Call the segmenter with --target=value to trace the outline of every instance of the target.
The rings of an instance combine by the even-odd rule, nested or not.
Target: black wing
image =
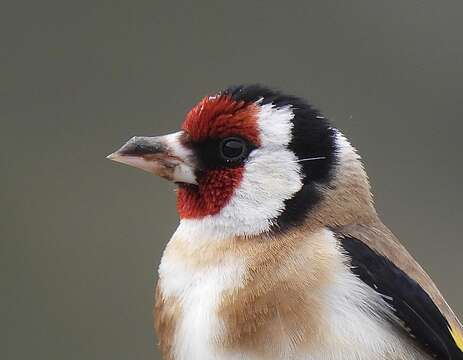
[[[352,270],[361,280],[384,296],[384,300],[390,304],[394,310],[397,317],[402,321],[405,328],[421,347],[438,359],[459,360],[463,359],[463,353],[454,340],[449,323],[429,296],[420,285],[385,257],[373,250],[363,242],[355,238],[341,235],[339,237],[341,246],[350,257]]]

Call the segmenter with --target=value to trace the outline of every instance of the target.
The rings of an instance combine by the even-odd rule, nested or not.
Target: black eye
[[[220,154],[225,161],[229,162],[241,160],[246,154],[247,148],[246,143],[243,139],[235,137],[226,138],[220,142]]]

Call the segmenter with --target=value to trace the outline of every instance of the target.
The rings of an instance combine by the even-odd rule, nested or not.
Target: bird
[[[164,360],[286,360],[463,359],[463,335],[462,325],[430,277],[380,219],[374,205],[370,184],[360,156],[343,133],[305,99],[257,84],[230,86],[201,99],[186,115],[179,131],[167,135],[134,137],[107,158],[138,168],[176,183],[176,204],[180,223],[164,249],[158,272],[153,314],[159,347]]]

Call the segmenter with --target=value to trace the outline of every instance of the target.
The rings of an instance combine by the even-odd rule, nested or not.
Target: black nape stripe
[[[417,344],[438,359],[447,360],[463,360],[463,354],[456,344],[449,329],[449,323],[429,296],[417,282],[411,278],[388,259],[374,251],[363,242],[355,238],[339,235],[341,245],[351,260],[352,271],[364,282],[383,296],[384,300],[392,306],[397,317],[402,321],[404,326],[415,340]]]
[[[310,211],[321,200],[322,195],[318,188],[319,184],[326,184],[332,179],[334,166],[336,162],[335,139],[335,130],[331,128],[329,122],[315,109],[303,99],[293,96],[284,94],[259,85],[251,85],[245,86],[241,85],[225,89],[222,93],[231,96],[234,100],[253,103],[259,100],[261,105],[272,104],[276,107],[291,106],[294,114],[292,134],[292,140],[288,147],[300,160],[315,157],[324,157],[320,160],[301,162],[303,173],[303,188],[285,203],[285,209],[274,222],[273,231],[285,231],[293,226],[302,224]]]

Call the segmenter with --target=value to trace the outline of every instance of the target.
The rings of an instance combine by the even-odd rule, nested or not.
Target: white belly
[[[229,259],[203,269],[195,269],[168,257],[163,257],[159,270],[161,291],[167,296],[173,296],[180,301],[182,312],[175,334],[174,351],[175,360],[190,360],[194,359],[203,360],[221,359],[225,360],[238,358],[221,354],[218,350],[216,345],[223,331],[223,325],[217,315],[219,301],[223,292],[241,286],[244,272],[244,262],[239,259]]]

